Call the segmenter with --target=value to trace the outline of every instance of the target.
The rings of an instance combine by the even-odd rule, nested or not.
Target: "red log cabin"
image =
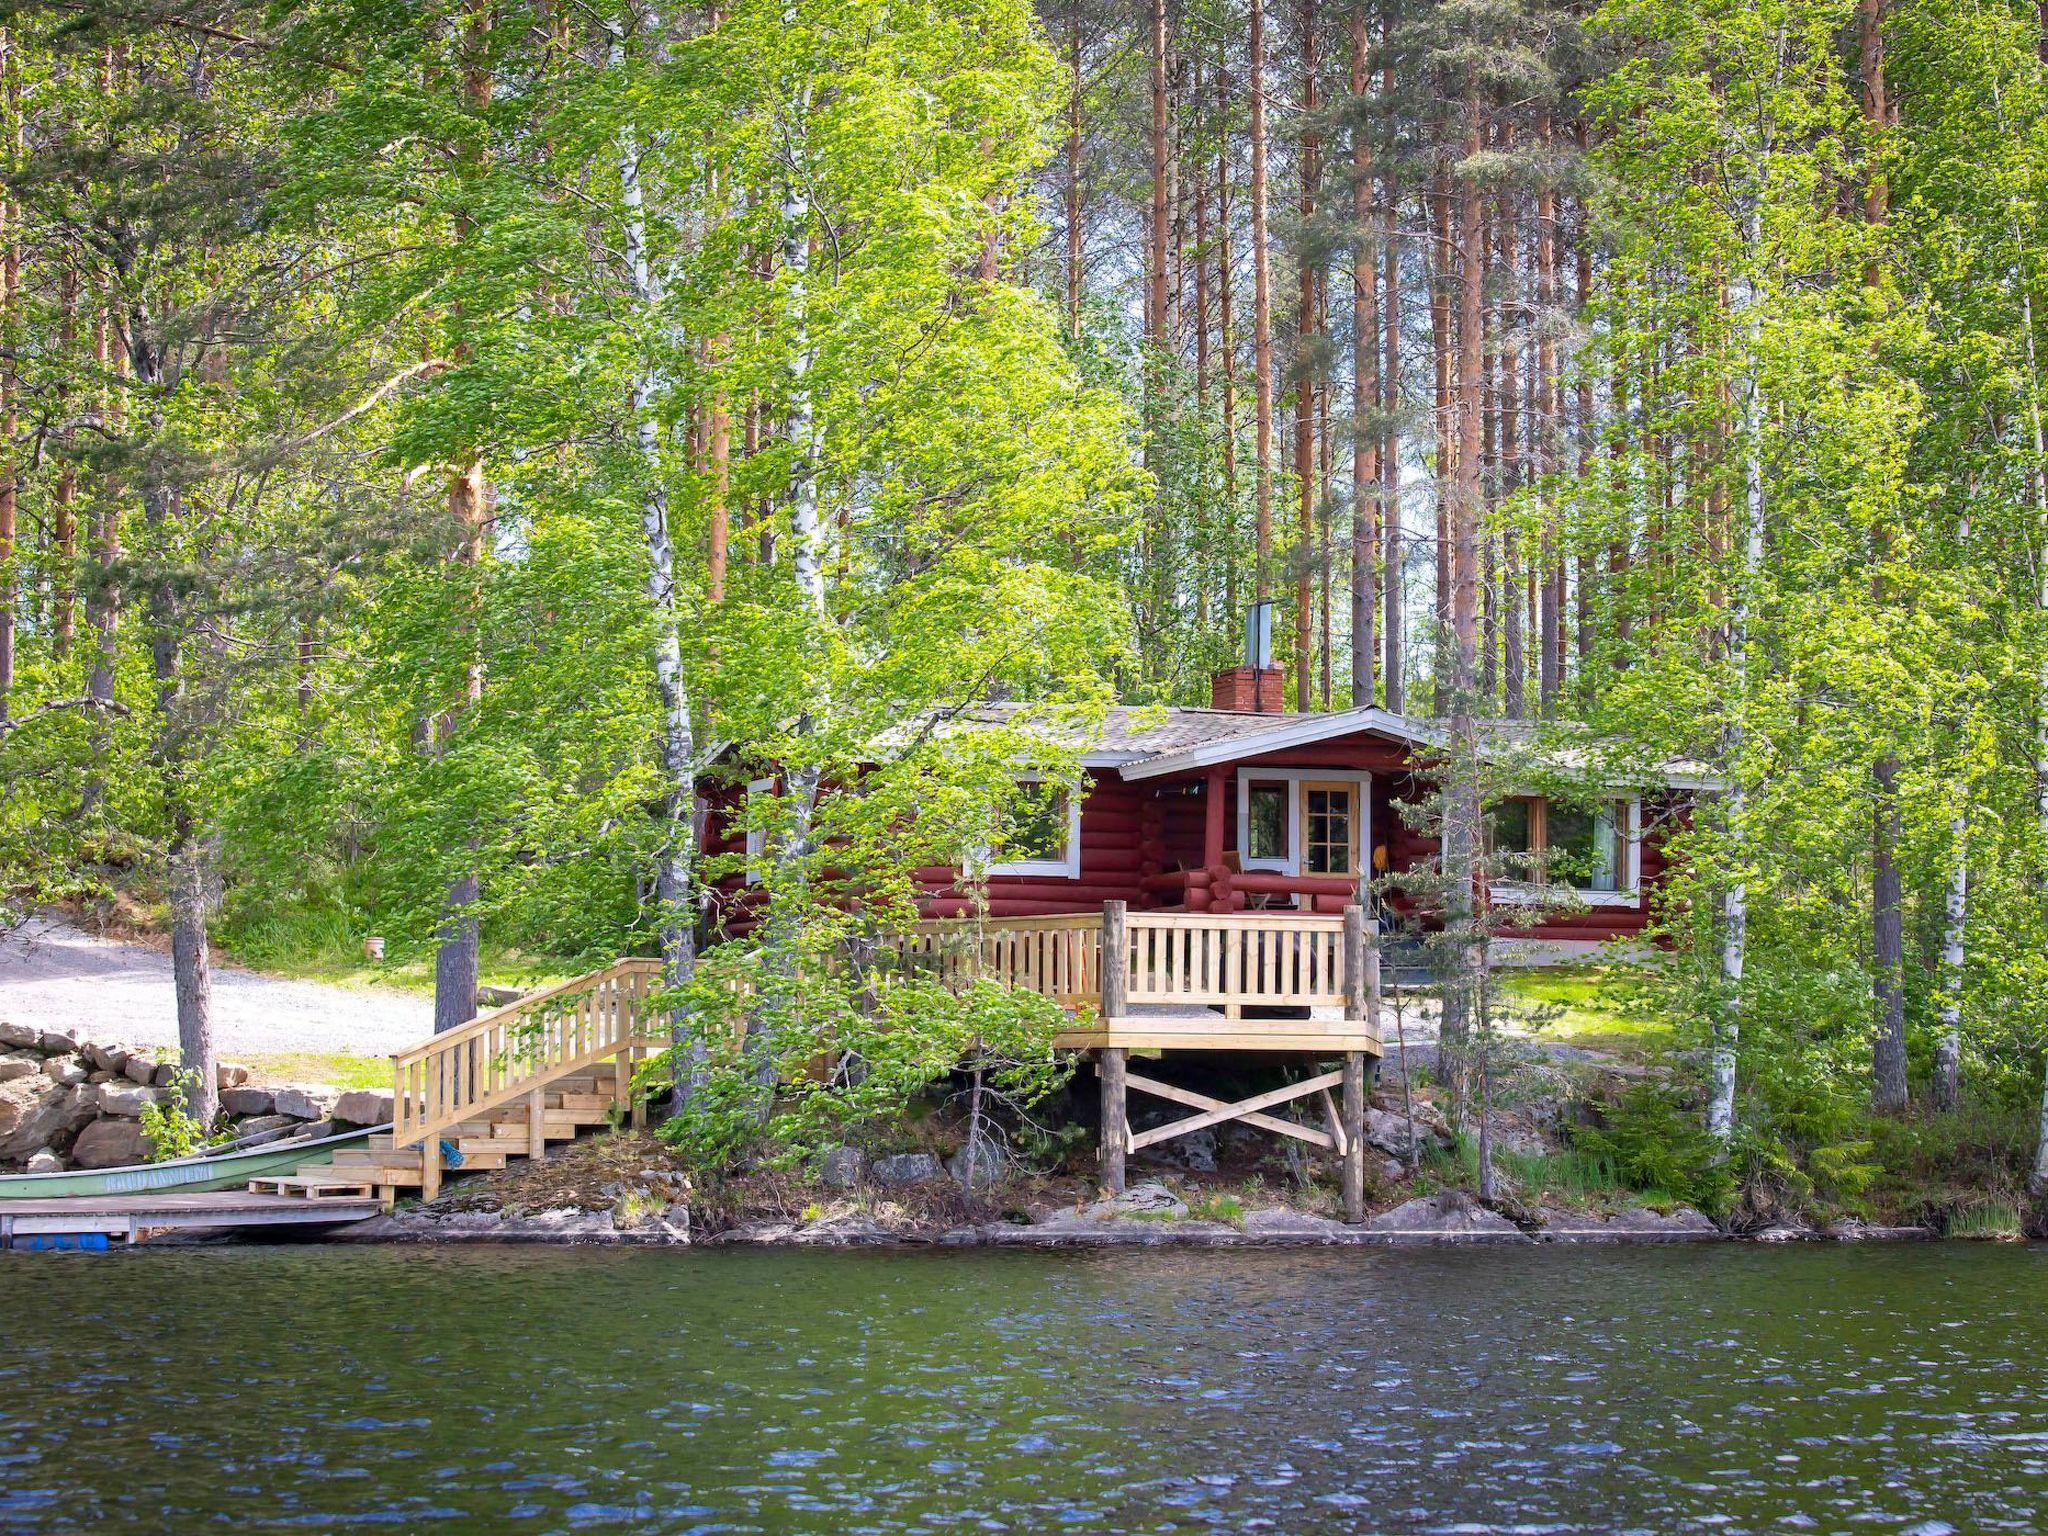
[[[1338,913],[1360,899],[1360,879],[1427,870],[1437,850],[1425,810],[1443,725],[1370,708],[1318,714],[1286,713],[1283,669],[1235,667],[1214,676],[1211,708],[1113,708],[1082,754],[1081,792],[1026,776],[1002,846],[978,869],[989,918],[1007,919],[1101,912],[1104,902],[1124,902],[1132,911]],[[1706,786],[1694,772],[1656,774],[1648,818],[1641,791],[1554,801],[1539,794],[1511,796],[1488,808],[1496,863],[1517,870],[1489,887],[1497,959],[1558,961],[1642,932],[1664,863],[1657,831],[1662,798]],[[920,870],[927,918],[962,917],[977,909],[957,867]],[[994,722],[1022,706],[986,705],[966,718]],[[1407,911],[1413,900],[1397,891],[1376,905],[1380,912]],[[1527,727],[1494,721],[1489,731],[1526,738]]]

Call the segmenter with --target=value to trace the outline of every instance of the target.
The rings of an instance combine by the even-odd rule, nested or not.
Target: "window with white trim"
[[[1542,901],[1551,893],[1564,893],[1594,905],[1634,904],[1640,873],[1640,801],[1634,797],[1617,797],[1585,805],[1553,803],[1541,796],[1513,796],[1487,808],[1488,846],[1496,867],[1492,893],[1498,901]]]
[[[1066,784],[1036,776],[1020,777],[1015,794],[1005,809],[995,842],[981,868],[990,874],[1079,878],[1080,797]]]
[[[767,851],[768,830],[761,820],[763,809],[761,802],[772,795],[775,785],[774,778],[758,778],[748,781],[745,815],[745,852],[747,861],[744,878],[747,885],[758,884],[762,878],[760,864]]]

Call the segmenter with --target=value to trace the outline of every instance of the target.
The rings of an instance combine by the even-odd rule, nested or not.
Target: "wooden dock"
[[[0,1202],[0,1249],[12,1248],[27,1238],[95,1235],[132,1244],[145,1234],[174,1229],[211,1228],[272,1228],[339,1225],[360,1221],[379,1214],[382,1206],[376,1197],[311,1199],[275,1194],[224,1191],[203,1193],[176,1193],[22,1199]]]

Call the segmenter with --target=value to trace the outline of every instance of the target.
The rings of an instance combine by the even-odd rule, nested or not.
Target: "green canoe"
[[[330,1162],[335,1150],[364,1141],[376,1129],[389,1130],[389,1126],[352,1131],[315,1139],[286,1141],[154,1163],[97,1170],[77,1170],[38,1174],[0,1175],[0,1200],[107,1195],[173,1191],[193,1193],[239,1188],[251,1178],[273,1177]]]

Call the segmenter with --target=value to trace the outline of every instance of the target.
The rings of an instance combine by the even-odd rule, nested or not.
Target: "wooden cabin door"
[[[1355,783],[1304,781],[1301,785],[1301,872],[1305,875],[1350,876],[1358,870],[1359,790]]]

